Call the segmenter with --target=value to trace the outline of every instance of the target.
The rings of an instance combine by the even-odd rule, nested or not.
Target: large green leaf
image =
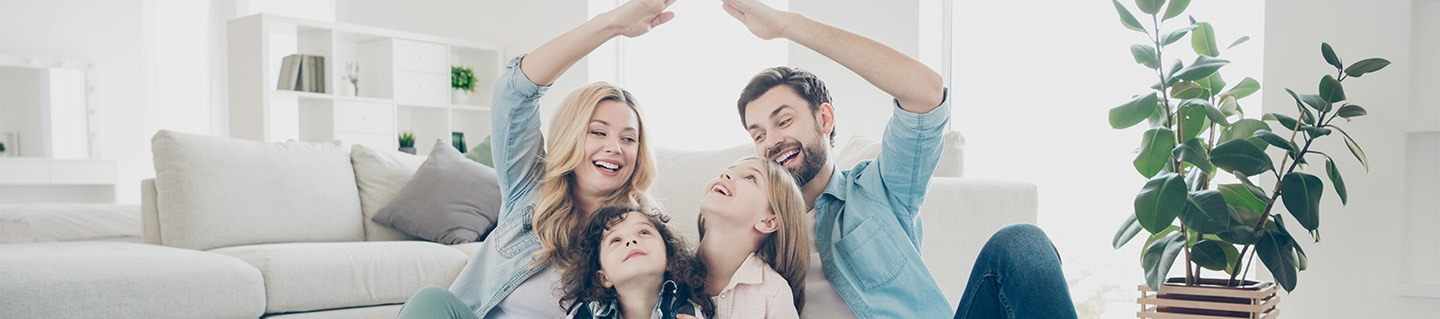
[[[1260,85],[1257,80],[1247,77],[1241,81],[1234,87],[1223,93],[1226,94],[1234,94],[1237,99],[1248,97],[1260,89]]]
[[[1332,103],[1342,101],[1346,99],[1341,83],[1332,76],[1327,74],[1323,76],[1321,81],[1319,84],[1319,97],[1326,102]],[[1323,111],[1329,111],[1328,105]],[[1158,66],[1158,59],[1156,63]]]
[[[1182,100],[1199,98],[1203,95],[1205,90],[1198,83],[1186,81],[1187,82],[1180,82],[1171,87],[1171,91],[1170,93],[1172,98]]]
[[[1311,94],[1299,94],[1287,88],[1286,90],[1297,102],[1297,104],[1302,102],[1307,105],[1316,110],[1324,110],[1327,104],[1322,96]],[[1307,121],[1307,123],[1313,124],[1313,121]]]
[[[1182,70],[1184,66],[1183,62],[1179,59],[1175,59],[1172,63],[1170,68],[1165,74],[1165,78],[1168,79],[1167,85],[1173,85],[1181,80],[1178,79],[1173,76]],[[1159,89],[1155,88],[1157,90]]]
[[[1249,178],[1249,177],[1238,174],[1234,174],[1235,178],[1240,181],[1243,186],[1259,199],[1263,200],[1267,203],[1271,203],[1272,199],[1266,194],[1264,190],[1254,184]]]
[[[1207,22],[1196,23],[1197,29],[1191,33],[1192,46],[1195,52],[1200,55],[1214,57],[1218,56],[1219,51],[1214,34],[1213,27]]]
[[[1267,231],[1255,245],[1257,255],[1270,271],[1276,282],[1289,292],[1295,288],[1297,279],[1298,264],[1294,254],[1295,242],[1289,234],[1278,231]]]
[[[1364,74],[1374,72],[1382,69],[1390,64],[1390,61],[1380,58],[1371,58],[1369,59],[1362,60],[1353,64],[1344,70],[1345,74],[1351,77],[1360,77]]]
[[[1133,162],[1134,166],[1141,175],[1148,178],[1153,176],[1166,166],[1170,164],[1170,155],[1176,143],[1175,137],[1173,132],[1166,128],[1153,128],[1145,132],[1142,138],[1141,152]]]
[[[1298,151],[1298,147],[1296,145],[1282,137],[1275,134],[1267,130],[1257,130],[1253,136],[1262,140],[1273,146],[1279,147],[1288,151]]]
[[[1134,204],[1137,219],[1144,229],[1152,233],[1157,233],[1170,226],[1187,203],[1187,187],[1181,176],[1175,173],[1166,173],[1149,179],[1135,199]]]
[[[1144,249],[1142,256],[1142,267],[1145,272],[1145,276],[1147,284],[1152,290],[1158,291],[1160,286],[1164,281],[1177,256],[1184,247],[1185,243],[1185,239],[1180,232],[1173,232],[1159,240],[1153,242]]]
[[[1139,10],[1146,14],[1153,15],[1159,12],[1159,10],[1163,7],[1165,0],[1135,0],[1136,4]]]
[[[1318,230],[1319,222],[1319,204],[1323,191],[1323,182],[1316,176],[1300,172],[1291,172],[1284,176],[1281,183],[1281,199],[1287,209],[1306,230]]]
[[[1288,116],[1282,114],[1276,113],[1267,113],[1262,116],[1262,119],[1269,121],[1276,121],[1280,124],[1282,128],[1289,130],[1296,130],[1299,124],[1297,120]]]
[[[1124,104],[1110,109],[1109,114],[1109,122],[1113,129],[1122,129],[1131,127],[1143,121],[1158,109],[1158,97],[1153,93],[1144,93]]]
[[[1194,262],[1201,267],[1208,269],[1232,273],[1235,262],[1239,256],[1238,250],[1232,244],[1213,240],[1201,240],[1194,245],[1191,249],[1190,260]]]
[[[1160,64],[1156,49],[1152,46],[1144,44],[1133,44],[1130,48],[1133,56],[1136,62],[1150,69],[1154,69],[1159,68]]]
[[[1229,45],[1227,46],[1227,50],[1239,45],[1251,39],[1250,38],[1249,36],[1243,36],[1239,38],[1238,38]]]
[[[1253,119],[1241,119],[1232,123],[1230,127],[1224,130],[1218,139],[1216,143],[1222,143],[1234,140],[1244,140],[1252,136],[1257,131],[1270,129],[1269,125],[1259,120]],[[1263,147],[1265,142],[1261,141],[1256,147]]]
[[[1202,99],[1183,100],[1179,107],[1178,115],[1183,126],[1179,136],[1181,140],[1187,140],[1195,137],[1209,128],[1210,124],[1206,108],[1209,102]]]
[[[1162,21],[1170,19],[1175,17],[1181,14],[1188,6],[1191,0],[1171,0],[1163,16]]]
[[[1175,147],[1172,154],[1178,160],[1189,163],[1209,175],[1213,175],[1214,169],[1213,165],[1209,162],[1208,148],[1202,140],[1197,138],[1193,138],[1188,140],[1184,143]]]
[[[1346,104],[1338,109],[1336,116],[1348,119],[1355,117],[1363,116],[1368,114],[1366,109],[1365,109],[1359,105],[1351,104]]]
[[[1260,214],[1240,206],[1230,206],[1231,222],[1230,228],[1215,235],[1226,242],[1243,245],[1249,245],[1254,244],[1259,241],[1262,234],[1257,233],[1254,227],[1257,225],[1260,219]]]
[[[1174,77],[1186,81],[1195,81],[1209,76],[1217,71],[1222,67],[1230,63],[1228,60],[1220,59],[1209,56],[1201,55],[1192,63],[1174,74]],[[1195,32],[1199,32],[1198,28]]]
[[[1335,53],[1329,44],[1322,42],[1321,48],[1323,57],[1327,63],[1333,66],[1338,70],[1340,70],[1344,68],[1343,64],[1339,57]]]
[[[1114,249],[1119,249],[1134,238],[1143,228],[1139,223],[1136,215],[1132,213],[1122,225],[1122,226],[1116,233],[1112,241],[1112,245]]]
[[[1230,225],[1231,218],[1229,208],[1222,194],[1215,190],[1192,191],[1188,195],[1188,203],[1179,216],[1183,224],[1187,226],[1190,230],[1204,234],[1214,234],[1226,230]]]
[[[1216,187],[1224,198],[1227,205],[1244,207],[1252,212],[1257,211],[1263,211],[1267,205],[1266,201],[1256,196],[1241,184],[1221,184]]]
[[[1317,137],[1324,136],[1329,134],[1333,131],[1327,128],[1309,126],[1302,128],[1312,139]]]
[[[1188,33],[1196,28],[1196,26],[1189,26],[1184,28],[1178,29],[1169,33],[1163,38],[1162,42],[1162,46],[1167,46],[1176,42],[1184,38]]]
[[[1342,205],[1348,205],[1348,193],[1341,175],[1333,161],[1333,159],[1326,155],[1326,164],[1325,166],[1327,175],[1338,196],[1342,201]]]
[[[1247,176],[1253,176],[1273,169],[1273,164],[1263,151],[1250,142],[1243,140],[1232,140],[1216,146],[1210,153],[1210,159],[1213,164],[1220,168]]]
[[[1244,115],[1243,110],[1239,107],[1236,96],[1232,94],[1222,94],[1219,107],[1223,116],[1229,116],[1240,115],[1243,119]]]
[[[1196,81],[1205,91],[1205,95],[1204,98],[1208,99],[1218,93],[1226,84],[1222,78],[1221,73],[1217,72],[1206,77]]]
[[[1140,22],[1122,5],[1116,0],[1111,0],[1120,16],[1122,25],[1129,29],[1139,32],[1146,33],[1145,29],[1141,26]]]
[[[1328,127],[1333,129],[1342,133],[1345,143],[1354,156],[1359,160],[1368,173],[1368,158],[1360,147],[1348,134],[1348,133],[1336,126],[1332,125]]]

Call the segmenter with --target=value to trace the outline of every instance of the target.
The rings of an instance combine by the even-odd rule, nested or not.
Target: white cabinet
[[[295,139],[303,141],[323,141],[340,140],[380,149],[396,149],[398,135],[403,132],[413,132],[419,155],[427,154],[437,138],[450,143],[453,132],[463,133],[469,149],[489,135],[489,106],[492,86],[502,67],[504,55],[499,46],[486,43],[356,25],[307,20],[267,14],[261,14],[230,20],[227,29],[229,89],[230,137],[273,142]],[[323,93],[276,90],[283,57],[293,54],[324,56]],[[451,66],[471,67],[476,77],[476,91],[457,101],[450,86]],[[358,65],[358,91],[347,79],[349,65]]]

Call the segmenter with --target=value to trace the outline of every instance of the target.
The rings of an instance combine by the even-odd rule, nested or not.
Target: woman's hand
[[[655,27],[665,23],[674,18],[674,12],[664,11],[676,0],[632,0],[604,14],[609,23],[609,27],[617,34],[632,38],[646,34]]]
[[[762,3],[758,0],[723,0],[723,7],[727,13],[744,24],[750,32],[760,38],[766,40],[785,37],[785,33],[789,24],[791,13],[774,9]]]

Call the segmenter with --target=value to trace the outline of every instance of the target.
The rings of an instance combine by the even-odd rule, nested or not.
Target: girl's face
[[[599,102],[589,122],[584,147],[584,162],[575,169],[577,185],[581,190],[591,193],[612,193],[628,182],[632,176],[639,148],[640,135],[638,115],[624,103],[611,100]]]
[[[629,212],[624,214],[621,221],[603,232],[600,250],[600,275],[604,277],[603,284],[608,288],[635,278],[643,278],[647,276],[663,277],[667,262],[667,253],[664,240],[651,222],[641,212]]]
[[[701,202],[701,213],[705,219],[704,227],[755,227],[763,232],[767,220],[774,220],[774,214],[770,212],[768,200],[768,185],[765,181],[766,177],[763,164],[757,160],[746,160],[731,166],[710,182],[706,193]]]

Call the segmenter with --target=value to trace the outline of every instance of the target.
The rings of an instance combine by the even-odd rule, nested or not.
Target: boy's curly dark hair
[[[600,246],[603,241],[603,233],[624,220],[627,213],[636,212],[648,219],[664,241],[667,262],[665,279],[676,282],[681,292],[688,294],[690,302],[699,305],[706,317],[713,316],[714,306],[704,291],[706,287],[706,269],[690,250],[683,238],[671,231],[667,224],[669,217],[629,205],[612,205],[596,210],[577,235],[579,239],[577,244],[559,252],[562,257],[556,259],[557,270],[561,275],[560,285],[563,294],[559,305],[567,311],[591,301],[611,301],[619,299],[614,289],[604,287],[595,272],[600,270]]]

